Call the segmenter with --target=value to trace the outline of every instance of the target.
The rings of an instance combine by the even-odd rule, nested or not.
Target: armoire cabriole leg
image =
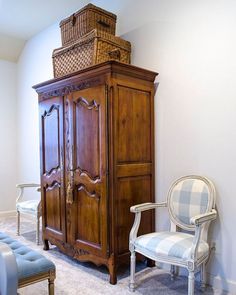
[[[110,284],[114,285],[117,284],[117,276],[116,271],[114,268],[113,270],[110,274],[110,281],[109,279]]]
[[[117,282],[117,276],[116,267],[114,264],[110,269],[109,267],[110,280],[110,284],[115,285]]]
[[[155,261],[149,258],[147,258],[147,262],[146,263],[147,267],[155,267],[156,264]]]
[[[204,262],[201,266],[200,278],[201,282],[201,289],[204,293],[206,286],[206,275],[205,264]]]
[[[44,239],[43,242],[44,245],[43,250],[49,250],[49,241],[46,239]]]
[[[135,270],[136,258],[135,251],[133,251],[131,252],[130,261],[130,290],[133,291],[134,291],[135,285]]]
[[[194,282],[195,280],[194,271],[189,271],[188,280],[188,295],[194,295]]]
[[[108,265],[107,266],[109,271],[110,277],[110,284],[115,285],[117,282],[117,267],[115,259],[114,254],[112,254],[108,261]]]
[[[17,211],[17,235],[20,235],[20,213],[21,212]]]

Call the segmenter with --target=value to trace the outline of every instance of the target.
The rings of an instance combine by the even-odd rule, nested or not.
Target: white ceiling
[[[16,62],[26,41],[34,35],[56,22],[61,20],[90,2],[89,0],[0,0],[0,59],[4,59]]]

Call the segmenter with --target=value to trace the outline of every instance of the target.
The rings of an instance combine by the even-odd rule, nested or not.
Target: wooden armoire
[[[126,64],[113,61],[108,61],[63,77],[50,80],[32,87],[37,91],[39,99],[40,141],[41,163],[41,186],[44,250],[49,249],[49,242],[55,245],[63,252],[81,261],[90,261],[98,265],[103,264],[107,266],[110,274],[110,283],[115,284],[117,280],[116,270],[119,265],[129,261],[129,234],[134,218],[133,214],[128,210],[132,205],[141,203],[154,201],[154,80],[157,73]],[[154,217],[153,212],[145,212],[142,217],[145,221],[140,229],[140,233],[145,233],[154,229]]]

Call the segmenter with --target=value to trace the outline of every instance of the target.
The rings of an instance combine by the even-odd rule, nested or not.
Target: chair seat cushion
[[[183,260],[187,260],[190,256],[190,249],[192,245],[193,239],[193,235],[185,233],[179,232],[155,232],[157,233],[152,233],[140,236],[136,239],[134,244],[136,248],[142,252],[148,254],[165,256],[183,259]],[[207,255],[209,251],[209,247],[207,243],[203,241],[200,241],[198,248],[197,254],[197,258]]]
[[[38,200],[27,200],[29,201],[25,201],[17,203],[16,206],[17,211],[34,212],[38,211],[37,210],[38,205],[40,201]]]
[[[55,269],[55,266],[53,262],[52,262],[36,251],[29,248],[25,246],[16,240],[12,239],[12,238],[5,234],[0,232],[0,242],[2,242],[8,245],[12,250],[16,258],[17,265],[18,271],[18,278],[19,282],[22,279],[30,278],[36,275],[45,273]]]

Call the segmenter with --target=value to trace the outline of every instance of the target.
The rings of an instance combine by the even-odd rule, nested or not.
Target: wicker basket
[[[130,63],[131,43],[120,38],[97,30],[94,30],[89,33],[71,45],[66,47],[62,47],[54,50],[52,55],[53,61],[54,77],[60,77],[73,72],[95,64],[110,60],[117,60],[124,63]]]
[[[116,15],[102,9],[91,4],[86,5],[86,6],[69,17],[65,19],[60,22],[61,33],[62,45],[65,46],[70,44],[76,41],[81,37],[88,33],[94,29],[96,29],[115,35],[116,23]]]

